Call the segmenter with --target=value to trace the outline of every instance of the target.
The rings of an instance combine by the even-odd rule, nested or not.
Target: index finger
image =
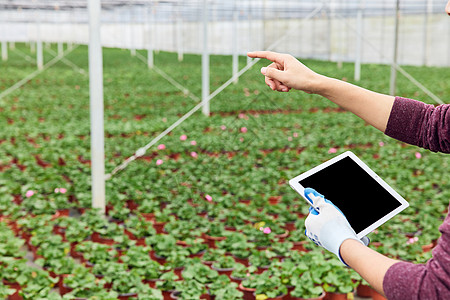
[[[282,54],[270,51],[255,51],[253,52],[248,52],[247,55],[252,58],[264,58],[276,63],[283,65],[284,63],[285,57],[284,59],[284,54]]]

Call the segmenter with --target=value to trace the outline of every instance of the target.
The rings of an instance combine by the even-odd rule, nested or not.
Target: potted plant
[[[204,285],[206,285],[210,284],[216,280],[219,275],[217,271],[211,269],[205,265],[201,263],[198,259],[194,259],[191,264],[186,265],[185,269],[182,273],[184,279],[187,280],[195,280]]]
[[[119,256],[121,256],[132,248],[136,245],[136,240],[133,240],[128,237],[128,235],[124,234],[123,235],[119,235],[114,237],[113,239],[115,243],[114,246],[113,246],[118,253]]]
[[[208,298],[207,294],[207,290],[204,284],[202,284],[196,280],[192,279],[186,279],[183,281],[175,281],[175,291],[171,295],[172,299],[189,300],[207,299]]]
[[[100,261],[93,265],[91,272],[95,275],[96,278],[101,279],[105,282],[104,287],[110,289],[112,285],[112,281],[114,277],[118,274],[123,274],[127,271],[127,267],[125,264],[116,262],[114,261]]]
[[[324,299],[325,293],[322,287],[314,282],[310,272],[306,271],[300,276],[293,276],[290,281],[294,289],[290,293],[291,300],[312,299],[317,300]]]
[[[24,299],[35,299],[40,296],[44,295],[48,295],[58,281],[58,278],[52,278],[49,273],[43,270],[35,268],[32,272],[30,277],[29,277],[26,285],[19,291],[19,295]]]
[[[160,211],[160,207],[159,202],[151,199],[145,198],[142,202],[138,207],[137,209],[140,214],[148,221],[153,221],[155,217],[155,212]]]
[[[5,299],[9,299],[9,295],[10,296],[17,292],[17,290],[15,289],[10,288],[9,286],[4,284],[1,281],[0,284],[0,298]]]
[[[190,259],[191,258],[196,257],[202,257],[208,248],[208,247],[209,246],[204,243],[204,239],[200,238],[186,238],[184,242],[186,243],[186,250],[188,250]]]
[[[293,244],[294,243],[285,241],[286,242],[276,242],[272,244],[269,248],[270,251],[274,252],[277,258],[282,259],[290,256],[291,254],[291,250],[293,246]]]
[[[161,291],[157,289],[151,288],[147,289],[143,289],[139,291],[138,296],[138,300],[162,300],[164,299]]]
[[[201,260],[204,265],[210,266],[215,262],[221,257],[225,254],[225,250],[218,248],[208,248],[204,253]]]
[[[76,246],[75,249],[78,252],[82,253],[83,257],[83,261],[92,265],[98,262],[103,261],[118,261],[117,255],[117,251],[113,249],[109,245],[101,244],[89,241],[84,241]]]
[[[105,281],[103,280],[97,280],[95,276],[88,269],[81,265],[77,265],[72,274],[64,275],[63,279],[59,286],[60,295],[64,295],[70,292],[77,293],[83,292],[84,290],[89,291],[96,291],[103,288]]]
[[[238,288],[238,284],[234,282],[230,282],[230,279],[225,275],[220,275],[215,281],[208,286],[209,293],[210,295],[210,299],[233,300],[237,300],[242,299],[243,293],[236,288]]]
[[[261,273],[268,269],[272,262],[272,259],[277,256],[276,255],[275,253],[269,250],[260,251],[254,250],[251,255],[249,259],[249,261],[250,265],[257,268],[258,269],[257,273]]]
[[[238,284],[239,284],[249,276],[250,276],[250,272],[249,268],[241,264],[237,263],[235,267],[230,276],[230,280]]]
[[[270,273],[268,272],[260,274],[262,275],[257,278],[258,279],[255,285],[256,290],[255,291],[255,297],[257,300],[272,299],[282,299],[287,293],[287,288],[281,281],[280,277],[268,274]]]
[[[144,217],[140,216],[132,216],[125,221],[125,226],[124,231],[130,239],[136,240],[136,244],[140,246],[145,246],[145,238],[157,234],[153,227],[153,223],[149,222]]]
[[[225,240],[228,236],[225,229],[223,224],[220,222],[211,222],[210,224],[207,232],[205,232],[203,236],[207,243],[210,249],[211,248],[215,248],[217,247],[216,242],[219,242]]]
[[[116,205],[110,210],[108,211],[108,215],[113,223],[122,224],[130,217],[130,209],[126,207],[124,207],[122,202],[121,202]]]
[[[177,245],[176,240],[172,235],[168,234],[157,234],[146,239],[146,244],[151,246],[154,253],[154,257],[160,264],[164,264],[170,255],[174,256],[176,254],[172,254],[172,252],[182,253],[183,255],[188,256],[190,253],[181,246]]]
[[[231,256],[220,256],[217,261],[212,264],[212,269],[217,271],[220,275],[225,275],[229,277],[230,277],[237,263],[235,261]]]
[[[10,231],[4,223],[0,223],[0,256],[7,257],[13,257],[20,258],[25,256],[26,252],[21,249],[25,242],[24,240],[19,238],[15,237],[12,231]]]
[[[112,285],[111,289],[115,291],[119,294],[119,299],[123,299],[123,300],[131,298],[137,298],[139,291],[145,289],[143,286],[144,284],[138,272],[134,269],[130,271],[122,271],[113,275],[112,281]]]
[[[161,275],[160,277],[160,281],[156,282],[156,288],[162,291],[163,296],[165,300],[170,300],[171,298],[170,294],[171,295],[175,290],[175,282],[179,280],[179,278],[172,270]]]
[[[299,228],[299,229],[292,231],[291,231],[289,236],[286,240],[290,242],[292,242],[293,245],[291,249],[294,250],[304,252],[310,251],[310,250],[312,246],[310,242],[306,238],[305,233],[304,235],[305,229],[303,228]]]
[[[91,236],[92,241],[103,244],[110,245],[114,245],[115,243],[114,238],[125,234],[124,233],[122,227],[120,226],[116,223],[112,222],[113,223],[107,222],[104,226],[95,228]]]
[[[166,258],[165,266],[166,266],[174,270],[175,274],[177,274],[181,279],[182,277],[182,273],[186,265],[190,263],[188,259],[189,252],[184,247],[178,246],[177,246],[169,252],[165,258]]]
[[[81,221],[76,219],[70,218],[73,220],[75,220],[75,222],[71,222],[69,226],[64,229],[65,237],[68,242],[70,242],[70,253],[73,258],[81,258],[81,254],[76,252],[75,249],[76,245],[81,242],[86,240],[90,237],[92,233],[86,222]]]
[[[354,273],[354,271],[350,269],[342,268],[342,263],[338,259],[333,257],[332,259],[328,260],[328,266],[330,266],[330,270],[322,277],[323,284],[323,288],[327,294],[327,299],[333,300],[333,297],[343,297],[338,294],[345,295],[347,298],[352,299],[353,296],[353,292],[358,284],[357,281],[358,277]],[[352,296],[348,296],[351,294]]]
[[[117,292],[104,289],[98,289],[98,288],[93,290],[91,289],[76,289],[70,292],[65,294],[62,298],[63,299],[71,300],[72,299],[77,299],[81,300],[88,299],[100,299],[111,300],[118,299],[118,294]]]
[[[156,211],[155,214],[155,216],[153,220],[153,226],[156,231],[157,234],[161,234],[164,233],[163,229],[166,224],[169,223],[173,222],[175,219],[175,217],[167,212],[163,211]]]

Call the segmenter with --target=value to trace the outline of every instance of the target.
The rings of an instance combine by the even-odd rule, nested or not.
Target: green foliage
[[[211,117],[196,113],[160,141],[164,149],[153,147],[119,174],[106,181],[107,203],[111,205],[110,217],[126,222],[118,226],[95,209],[77,210],[91,206],[91,182],[88,78],[58,63],[0,101],[0,214],[6,217],[0,228],[0,260],[2,264],[1,279],[29,285],[24,293],[30,298],[58,299],[58,295],[49,292],[48,276],[27,265],[24,256],[24,240],[30,238],[31,245],[39,248],[38,254],[44,257],[35,262],[60,274],[73,273],[64,281],[76,289],[65,298],[116,299],[118,293],[105,291],[102,284],[123,272],[124,265],[133,271],[133,277],[122,286],[141,291],[137,278],[154,279],[159,276],[158,289],[175,289],[175,273],[162,271],[187,264],[184,271],[193,286],[204,281],[217,286],[216,299],[240,299],[235,289],[223,287],[225,280],[185,257],[205,249],[201,233],[227,238],[217,243],[218,252],[207,250],[203,259],[220,261],[225,251],[239,258],[252,258],[252,268],[237,266],[233,274],[245,277],[258,266],[271,265],[266,272],[277,278],[266,282],[266,287],[280,279],[281,286],[293,284],[298,295],[317,295],[321,286],[327,290],[353,290],[349,280],[353,275],[310,243],[305,246],[314,250],[304,256],[290,250],[290,244],[276,239],[274,235],[283,233],[285,223],[296,221],[296,230],[287,238],[291,242],[305,241],[303,219],[297,213],[307,213],[308,206],[288,187],[287,180],[350,148],[410,202],[410,208],[371,234],[372,247],[391,257],[422,263],[430,258],[431,252],[424,253],[422,246],[435,242],[440,236],[439,230],[450,196],[449,162],[446,156],[409,146],[386,137],[357,118],[318,96],[295,92],[275,94],[266,88],[258,68],[268,63],[261,61],[242,76],[237,84],[228,87],[211,101]],[[121,49],[104,49],[105,135],[106,170],[111,170],[171,125],[198,103]],[[158,52],[155,56],[158,67],[196,95],[201,93],[200,55],[185,55],[184,62],[178,62],[174,53]],[[407,71],[436,94],[444,96],[450,92],[442,78],[449,78],[449,68],[406,67]],[[2,91],[33,71],[35,66],[23,62],[22,57],[11,52],[11,58],[2,64]],[[388,66],[363,65],[363,74],[372,74],[357,83],[366,88],[386,94]],[[212,91],[232,76],[228,56],[211,56]],[[352,64],[344,64],[342,70],[325,61],[301,60],[316,71],[339,79],[352,78]],[[67,257],[68,243],[79,243],[76,248],[105,279],[98,281],[83,268],[75,268],[72,260]],[[143,237],[156,253],[169,261],[163,267],[149,258],[150,249],[134,245],[124,234],[124,227],[137,237]],[[404,78],[399,78],[398,95],[428,101],[427,97]],[[86,46],[80,46],[66,58],[84,68],[88,66]],[[151,222],[139,217],[139,213],[154,213],[156,222],[164,222],[166,234],[156,234]],[[116,246],[99,245],[88,240],[93,231],[115,239]],[[56,209],[70,208],[71,217],[54,219]],[[140,299],[160,299],[160,293],[148,290]],[[269,196],[282,196],[279,205],[267,206]],[[68,242],[53,233],[55,224],[62,228]],[[139,204],[138,211],[131,211],[125,203],[130,199]],[[273,254],[286,257],[283,263],[269,262]],[[18,224],[19,232],[14,237],[6,224]],[[271,234],[265,234],[259,228],[262,223],[271,228]],[[116,247],[126,251],[120,263]],[[23,44],[16,44],[21,52],[31,54]],[[257,246],[269,248],[268,252],[253,252]],[[223,225],[235,228],[237,232],[229,232]],[[43,277],[42,285],[32,276]],[[179,241],[187,242],[187,248],[178,245]],[[336,154],[329,153],[329,148],[336,148]],[[240,200],[250,200],[248,207]],[[188,135],[185,141],[180,140],[181,135]],[[159,158],[164,164],[155,165]]]

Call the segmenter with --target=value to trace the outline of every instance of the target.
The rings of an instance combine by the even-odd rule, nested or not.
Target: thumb
[[[279,80],[277,81],[283,82],[285,78],[285,76],[284,71],[281,71],[276,69],[272,67],[265,67],[261,68],[261,73],[266,76],[272,79]]]

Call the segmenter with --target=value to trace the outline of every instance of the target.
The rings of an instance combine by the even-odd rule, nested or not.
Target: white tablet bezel
[[[311,203],[304,197],[304,189],[306,188],[299,184],[299,180],[300,181],[314,174],[319,171],[324,169],[333,164],[347,157],[351,158],[355,162],[374,180],[378,183],[390,194],[400,203],[400,206],[393,210],[389,213],[361,231],[356,233],[358,238],[361,238],[368,234],[387,221],[408,207],[409,203],[391,187],[373,171],[351,151],[347,151],[299,175],[289,180],[289,183],[292,188],[303,197],[308,204]],[[366,212],[360,212],[363,213],[368,213]]]

